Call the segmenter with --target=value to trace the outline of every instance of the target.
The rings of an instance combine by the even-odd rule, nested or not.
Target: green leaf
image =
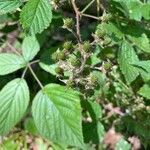
[[[26,120],[24,124],[25,130],[26,130],[30,133],[34,135],[37,135],[38,133],[37,129],[34,122],[33,118],[30,118],[26,119]]]
[[[0,56],[0,75],[6,75],[13,72],[18,70],[24,67],[25,67],[26,64],[24,59],[23,58],[23,57],[13,54],[7,53],[1,53]]]
[[[144,4],[143,4],[141,12],[142,12],[142,17],[143,15],[144,19],[149,20],[150,18],[150,4],[146,3]]]
[[[116,143],[116,147],[115,150],[131,150],[131,146],[127,141],[122,138],[121,138],[117,144]]]
[[[40,49],[40,46],[35,36],[27,36],[24,40],[22,46],[22,51],[24,59],[28,62],[34,58],[36,56]]]
[[[83,147],[83,139],[81,121],[81,110],[79,94],[71,89],[67,89],[66,87],[55,84],[50,84],[46,86],[45,85],[44,89],[39,92],[36,96],[33,102],[32,109],[32,113],[34,118],[35,124],[40,134],[49,139],[57,143],[62,143],[68,145]]]
[[[118,58],[118,62],[121,70],[123,74],[124,75],[127,82],[129,84],[136,79],[136,78],[139,74],[139,73],[138,69],[131,65],[137,62],[138,60],[138,58],[133,48],[128,42],[124,41],[123,42],[119,51]]]
[[[0,15],[8,13],[14,11],[22,4],[21,0],[0,0]]]
[[[28,2],[27,3],[22,10],[20,17],[20,20],[24,30],[30,33],[31,34],[41,33],[42,31],[50,25],[52,18],[52,12],[51,8],[52,9],[48,0],[31,0]]]
[[[117,2],[121,5],[122,8],[119,9],[122,10],[122,11],[126,17],[127,17],[134,20],[139,21],[141,20],[142,16],[142,12],[140,11],[142,7],[142,3],[138,0],[113,0]],[[123,7],[123,11],[122,9]]]
[[[150,80],[150,60],[146,60],[148,61],[139,61],[133,64],[133,66],[137,68],[139,71],[141,75],[141,76],[145,82],[146,82]]]
[[[138,92],[140,95],[148,99],[150,99],[150,85],[148,84],[144,84],[144,86],[140,88],[140,90]]]
[[[99,122],[95,123],[97,122],[92,123],[94,122],[90,123],[83,123],[83,131],[85,143],[87,143],[91,142],[95,144],[98,144],[102,142],[103,140],[103,139],[105,132],[104,126]],[[90,134],[93,133],[95,134]]]
[[[140,37],[140,35],[133,37],[135,36],[128,36],[131,41],[139,48],[145,52],[150,53],[150,44],[149,39],[145,33],[143,33]]]
[[[0,128],[0,134],[2,135],[8,133],[20,120],[23,116],[28,106],[29,100],[29,90],[26,81],[23,79],[14,79],[5,86],[0,92]]]

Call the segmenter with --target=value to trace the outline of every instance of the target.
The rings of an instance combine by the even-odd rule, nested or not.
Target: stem
[[[42,84],[34,72],[31,66],[30,65],[29,63],[28,66],[28,67],[31,73],[41,88],[42,89],[43,89],[43,85]]]
[[[100,0],[97,0],[97,16],[101,15],[100,14]]]
[[[95,0],[93,0],[80,12],[83,13],[93,4]]]
[[[79,12],[75,2],[75,0],[71,0],[72,5],[74,10],[76,14],[76,30],[78,38],[80,43],[82,43],[80,31],[80,12]]]
[[[23,79],[24,78],[28,68],[28,66],[26,66],[26,68],[24,70],[21,78]]]
[[[79,43],[80,43],[80,40],[76,34],[73,30],[67,30],[72,33],[75,38],[76,38]]]
[[[7,43],[8,47],[10,47],[13,52],[20,56],[22,55],[11,45],[11,44],[7,42],[6,45]]]
[[[102,18],[101,17],[97,17],[92,15],[86,14],[85,15],[84,13],[80,15],[83,16],[91,18],[97,20],[102,20]]]
[[[31,65],[39,62],[41,60],[36,60],[29,63]]]

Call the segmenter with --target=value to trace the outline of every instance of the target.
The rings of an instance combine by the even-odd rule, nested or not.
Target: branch
[[[80,13],[76,5],[75,0],[71,0],[72,5],[74,10],[76,14],[76,30],[78,38],[80,43],[82,43],[80,31]]]

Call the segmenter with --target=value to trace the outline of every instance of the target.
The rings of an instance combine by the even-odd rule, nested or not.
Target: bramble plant
[[[41,140],[34,140],[39,142],[37,148],[41,146],[45,149],[73,149],[96,149],[101,150],[105,149],[126,150],[150,149],[150,55],[150,0],[82,0],[84,1],[73,0],[0,0],[0,85],[1,89],[0,94],[0,134],[3,139],[0,148],[5,149],[32,149],[23,134],[28,138],[32,136],[38,136]],[[16,147],[15,143],[16,140],[16,133],[19,141]]]

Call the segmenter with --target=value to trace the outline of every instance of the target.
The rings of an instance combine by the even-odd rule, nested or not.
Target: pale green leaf
[[[144,19],[149,20],[150,18],[150,4],[146,3],[144,4],[143,4],[141,12],[142,12],[142,17],[143,15]]]
[[[25,59],[24,61],[23,57],[13,54],[7,53],[1,53],[0,56],[0,75],[5,75],[11,73],[20,69],[24,67],[25,67],[26,63],[25,65]]]
[[[115,150],[131,150],[131,146],[127,141],[122,138],[121,138],[117,144],[116,145]]]
[[[9,132],[20,120],[23,116],[28,106],[29,100],[29,90],[26,81],[23,79],[14,79],[5,86],[0,92],[0,128],[0,134],[2,135]]]
[[[122,12],[126,15],[125,16],[131,19],[133,19],[137,21],[140,21],[142,17],[142,12],[140,11],[142,7],[142,2],[141,4],[140,0],[113,0],[117,2],[122,6],[123,10],[121,8],[119,9],[123,11]]]
[[[123,42],[119,51],[118,58],[118,62],[121,70],[128,84],[129,84],[136,79],[136,78],[139,74],[139,73],[138,69],[131,65],[137,62],[138,60],[138,58],[133,48],[128,42],[124,41]]]
[[[21,0],[0,0],[0,15],[8,13],[14,11],[22,4]]]
[[[48,0],[31,0],[28,2],[27,3],[22,10],[20,17],[20,20],[24,30],[27,32],[31,33],[32,34],[40,33],[46,28],[50,25],[52,18],[52,12],[51,8],[52,9]]]
[[[67,89],[66,87],[55,84],[49,84],[42,90],[37,94],[33,102],[32,111],[32,112],[36,126],[40,134],[49,139],[55,142],[69,145],[82,147],[83,145],[83,139],[81,121],[81,112],[80,99],[78,93],[70,89]]]
[[[148,84],[144,84],[144,86],[140,88],[140,90],[138,92],[140,95],[148,99],[150,99],[150,85]]]
[[[145,82],[150,81],[150,60],[146,60],[148,61],[139,61],[133,64],[133,66],[137,68],[139,71],[141,75],[141,76]]]
[[[134,36],[136,37],[132,36],[128,36],[129,39],[139,48],[145,52],[150,53],[150,43],[149,39],[145,33],[144,33],[140,36]]]
[[[28,62],[34,58],[37,54],[39,52],[40,48],[39,44],[35,36],[27,36],[24,40],[22,46],[22,51],[24,59]]]

